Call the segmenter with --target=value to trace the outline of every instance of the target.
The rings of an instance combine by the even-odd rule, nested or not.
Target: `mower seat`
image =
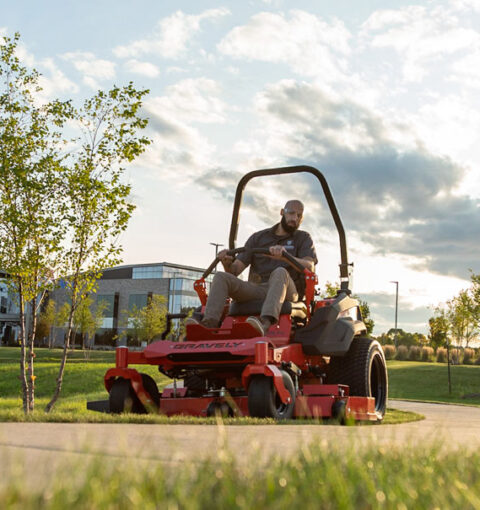
[[[232,302],[230,305],[228,315],[231,316],[243,316],[260,315],[263,303],[263,300],[252,300],[245,302]],[[294,318],[305,319],[307,315],[307,308],[304,302],[300,301],[296,302],[284,301],[280,313],[281,314],[287,314]]]

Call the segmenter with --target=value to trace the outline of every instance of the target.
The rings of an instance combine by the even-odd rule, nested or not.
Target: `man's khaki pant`
[[[227,297],[231,297],[234,301],[241,302],[253,300],[264,300],[261,312],[261,316],[266,316],[278,321],[282,304],[285,300],[290,301],[298,301],[298,294],[295,285],[287,270],[282,267],[278,267],[271,274],[268,282],[257,284],[240,280],[239,278],[229,273],[223,272],[217,272],[214,276],[211,286],[204,316],[205,319],[213,319],[219,321],[222,315]]]

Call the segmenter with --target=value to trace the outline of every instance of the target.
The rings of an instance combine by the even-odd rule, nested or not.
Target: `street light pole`
[[[394,340],[395,348],[397,348],[397,338],[398,326],[397,328],[398,322],[398,296],[399,282],[397,281],[391,281],[392,284],[393,282],[396,286],[396,291],[395,310],[395,333]]]
[[[219,243],[210,242],[209,244],[213,246],[215,246],[215,258],[217,258],[218,252],[218,248],[224,246],[223,244]],[[212,271],[212,272],[216,272],[216,268]]]

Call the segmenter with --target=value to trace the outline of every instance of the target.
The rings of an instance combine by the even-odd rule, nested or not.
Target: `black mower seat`
[[[241,302],[231,302],[228,315],[233,316],[241,316],[260,315],[263,302],[262,300],[251,300],[253,301]],[[306,305],[302,301],[296,302],[285,301],[282,306],[280,313],[283,314],[288,314],[293,317],[302,319],[306,318],[306,314],[307,310]]]

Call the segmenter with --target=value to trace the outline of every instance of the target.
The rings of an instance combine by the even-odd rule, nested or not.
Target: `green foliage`
[[[150,140],[138,134],[148,123],[140,114],[142,99],[149,91],[135,89],[132,83],[106,91],[100,91],[77,108],[69,101],[41,102],[38,73],[23,66],[16,55],[20,35],[16,34],[14,38],[5,37],[0,45],[0,210],[0,267],[10,275],[8,283],[17,292],[22,324],[21,343],[25,348],[26,334],[25,313],[26,303],[30,304],[32,321],[30,329],[29,374],[28,384],[32,399],[27,394],[27,380],[24,373],[22,379],[25,395],[24,406],[27,413],[33,398],[33,341],[35,334],[37,310],[47,289],[51,287],[54,279],[66,282],[71,305],[65,345],[65,357],[67,351],[77,308],[85,297],[94,291],[95,283],[103,269],[119,263],[121,248],[118,244],[119,235],[125,230],[134,207],[129,199],[130,187],[123,179],[124,165],[131,162],[144,151]],[[68,121],[68,132],[79,133],[72,139],[65,138],[64,127]],[[60,391],[65,358],[61,365],[58,378]]]
[[[480,475],[480,453],[472,448],[448,449],[440,441],[416,446],[384,446],[369,440],[360,446],[352,440],[346,440],[344,445],[317,440],[306,444],[293,455],[263,456],[261,450],[248,451],[241,460],[224,446],[192,462],[181,461],[181,469],[172,470],[170,466],[149,452],[150,462],[140,462],[126,449],[118,452],[122,459],[105,456],[79,455],[56,468],[44,483],[27,484],[27,467],[18,461],[7,471],[0,487],[0,497],[6,508],[55,510],[69,507],[126,510],[133,507],[140,508],[191,509],[273,510],[290,508],[338,510],[387,508],[392,509],[413,508],[430,509],[441,508],[470,509],[479,507],[478,482]],[[65,473],[82,473],[65,483]],[[218,436],[222,436],[223,428],[218,426]]]
[[[0,47],[0,266],[9,276],[7,283],[16,294],[20,310],[20,339],[23,355],[28,341],[28,380],[25,374],[25,364],[22,359],[20,378],[22,382],[24,412],[28,412],[34,408],[34,388],[33,353],[37,312],[46,291],[52,284],[52,270],[56,267],[63,234],[63,225],[60,217],[56,214],[58,191],[61,184],[61,160],[59,152],[63,142],[60,129],[71,116],[72,110],[69,102],[52,101],[47,103],[39,101],[39,74],[34,70],[30,71],[22,65],[17,55],[19,33],[12,38],[4,37]],[[30,306],[31,324],[26,323],[26,306]]]
[[[153,295],[148,301],[146,306],[140,309],[135,306],[131,312],[124,311],[123,314],[127,321],[129,332],[138,343],[145,341],[148,343],[165,331],[166,325],[166,316],[168,311],[165,297],[161,295]]]

